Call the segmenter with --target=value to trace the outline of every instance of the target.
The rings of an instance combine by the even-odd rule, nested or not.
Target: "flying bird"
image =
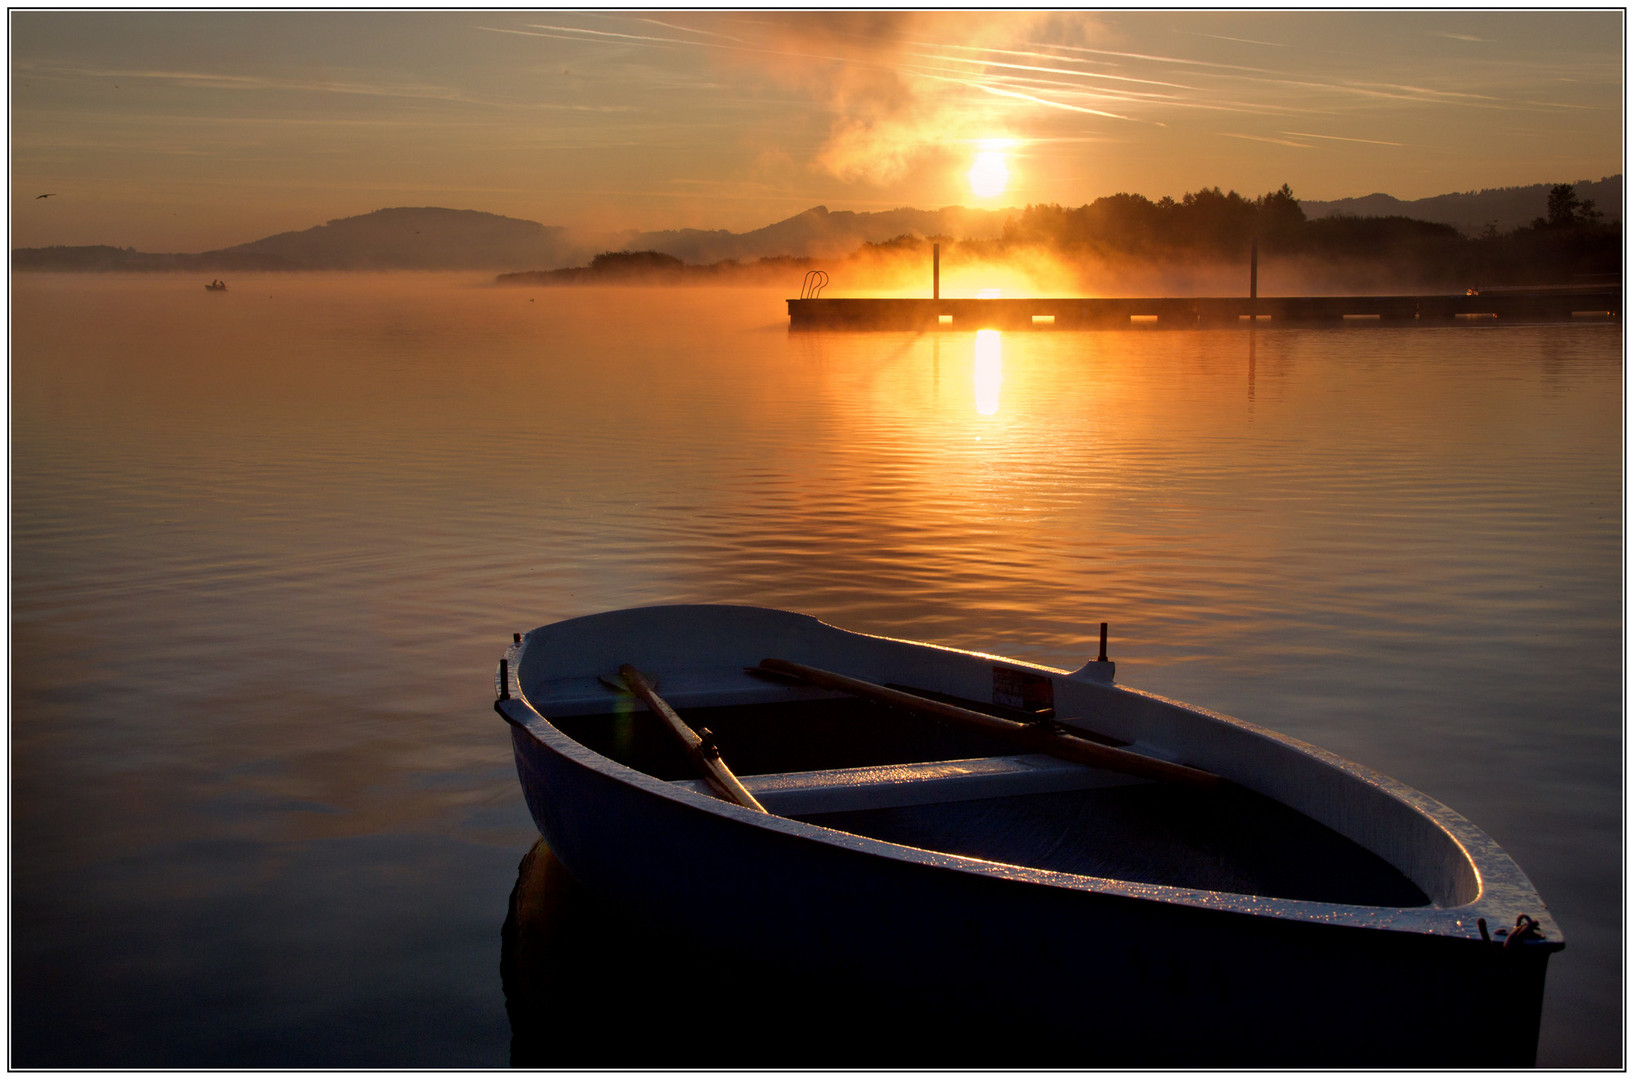
[[[44,194],[36,195],[36,199],[43,199],[51,197],[57,193],[48,193]]]

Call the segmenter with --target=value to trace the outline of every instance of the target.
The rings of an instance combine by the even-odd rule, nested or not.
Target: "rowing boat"
[[[1082,1054],[1072,1065],[1522,1066],[1534,1063],[1547,959],[1565,940],[1522,870],[1480,829],[1428,796],[1329,752],[1249,723],[1117,684],[1105,650],[1075,671],[842,630],[802,614],[740,605],[679,605],[622,610],[556,622],[516,636],[498,667],[496,709],[508,723],[525,802],[553,855],[589,890],[632,915],[708,943],[730,970],[883,986],[980,1014]]]

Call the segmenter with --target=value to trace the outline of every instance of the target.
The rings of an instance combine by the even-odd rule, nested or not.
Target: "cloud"
[[[1294,141],[1290,139],[1284,139],[1229,132],[1219,132],[1223,137],[1261,142],[1303,149],[1313,149],[1309,144]]]
[[[886,186],[977,140],[1018,137],[1048,112],[1116,123],[1149,122],[1152,108],[1177,104],[1196,88],[1173,81],[1104,69],[1106,62],[1027,44],[1041,38],[1089,46],[1104,35],[1097,21],[1075,13],[857,10],[839,11],[603,14],[600,29],[571,25],[570,20],[526,24],[505,32],[630,47],[687,51],[702,55],[735,77],[789,92],[815,110],[791,109],[791,122],[820,124],[817,144],[804,159],[809,169],[846,181]]]
[[[1024,93],[999,87],[974,82],[967,84],[974,88],[992,95],[1014,98],[1047,107],[1096,115],[1112,119],[1131,120],[1131,117],[1085,106],[1074,105],[1069,103],[1047,99]]]
[[[1284,131],[1280,134],[1296,138],[1307,138],[1336,141],[1360,143],[1375,145],[1400,147],[1406,145],[1399,142],[1330,135],[1325,135],[1303,132]]]
[[[685,33],[720,39],[741,44],[742,39],[726,35],[667,22],[648,17],[639,19],[638,21]]]
[[[143,80],[207,90],[306,92],[451,102],[469,104],[491,104],[449,87],[430,84],[324,80],[284,76],[230,74],[218,71],[193,71],[174,69],[107,68],[81,65],[40,63],[24,66],[21,70],[42,74],[77,78]]]
[[[992,51],[1022,42],[1033,33],[1042,16],[1008,12],[853,11],[804,13],[797,16],[743,15],[729,21],[732,37],[755,46],[722,53],[722,60],[780,86],[799,90],[827,116],[827,134],[812,159],[812,167],[843,180],[885,184],[902,178],[927,158],[980,138],[1003,137],[1008,109],[1044,106],[1109,116],[1114,114],[1093,107],[1065,104],[1005,85],[989,68],[998,65]]]

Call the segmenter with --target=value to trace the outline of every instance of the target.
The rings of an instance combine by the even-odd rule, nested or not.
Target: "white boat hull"
[[[1546,960],[1564,941],[1524,875],[1482,832],[1428,797],[1315,748],[1235,720],[1111,684],[1109,663],[1067,673],[998,658],[847,633],[804,616],[752,608],[688,606],[611,613],[540,627],[508,652],[496,707],[509,720],[522,789],[539,830],[556,856],[583,884],[640,916],[708,940],[730,955],[798,976],[856,977],[1008,1016],[1039,1038],[1082,1041],[1081,1065],[1416,1066],[1530,1065],[1534,1059]],[[766,795],[770,815],[724,802],[687,783],[656,779],[588,748],[559,729],[561,719],[629,707],[596,678],[626,662],[660,676],[665,697],[679,710],[826,695],[769,684],[742,671],[767,656],[782,656],[876,680],[935,689],[969,699],[1048,694],[1056,710],[1149,755],[1182,760],[1292,808],[1395,866],[1430,901],[1396,906],[1298,899],[1099,876],[955,854],[833,828],[779,812],[774,798],[806,799],[804,818],[849,791],[819,778],[744,777]],[[1053,773],[999,763],[1000,779],[959,777],[961,783],[1061,784]],[[1539,921],[1537,938],[1506,949],[1497,935],[1523,913]],[[861,802],[881,798],[867,770],[842,770]]]

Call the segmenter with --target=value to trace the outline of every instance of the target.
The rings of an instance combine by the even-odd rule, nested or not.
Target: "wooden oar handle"
[[[1012,721],[841,674],[781,659],[767,658],[758,666],[772,672],[798,678],[817,686],[875,700],[916,713],[954,721],[996,735],[1026,749],[1075,762],[1151,779],[1172,782],[1205,790],[1217,789],[1226,781],[1212,773],[1077,738],[1058,727]]]
[[[726,800],[765,813],[765,809],[723,762],[712,738],[707,742],[678,716],[670,705],[659,696],[643,673],[630,664],[623,664],[618,671],[626,686],[662,719],[684,746],[694,762],[702,771],[707,782]]]

